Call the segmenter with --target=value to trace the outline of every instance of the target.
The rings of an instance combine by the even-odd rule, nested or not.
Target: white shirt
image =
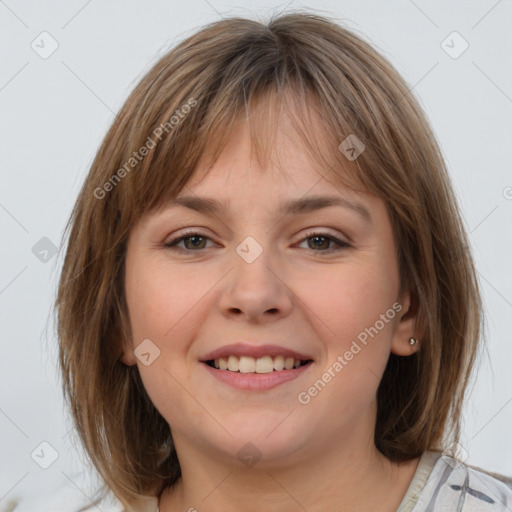
[[[435,451],[426,451],[422,456],[412,480],[397,512],[510,512],[512,508],[512,477],[489,473],[479,468],[474,467]],[[82,508],[88,512],[97,512],[98,508],[91,505],[91,500],[75,485],[71,481],[47,497],[39,497],[35,500],[23,500],[14,508],[12,512],[77,512]],[[124,512],[122,505],[110,492],[98,505],[101,512]],[[139,512],[158,512],[158,499],[152,496],[139,508]],[[0,512],[6,510],[0,506]]]
[[[510,512],[512,508],[512,478],[497,474],[493,474],[476,467],[470,466],[458,460],[436,451],[427,451],[422,455],[415,474],[397,511],[399,512]]]

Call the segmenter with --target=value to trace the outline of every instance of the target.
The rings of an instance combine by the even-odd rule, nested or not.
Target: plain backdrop
[[[0,214],[1,238],[0,287],[1,337],[0,376],[0,510],[13,498],[41,493],[79,474],[85,461],[73,438],[72,426],[64,409],[56,366],[56,340],[50,315],[62,259],[58,252],[65,223],[94,154],[115,114],[136,82],[164,51],[206,23],[235,14],[263,20],[276,11],[303,9],[343,19],[346,26],[359,32],[395,65],[421,102],[433,126],[444,152],[470,236],[485,300],[488,342],[473,390],[465,407],[462,445],[470,463],[512,476],[512,338],[512,276],[509,265],[512,260],[512,68],[512,0],[438,1],[413,0],[371,1],[328,1],[277,3],[270,0],[231,2],[222,0],[156,1],[110,1],[90,0],[46,1],[0,0]]]

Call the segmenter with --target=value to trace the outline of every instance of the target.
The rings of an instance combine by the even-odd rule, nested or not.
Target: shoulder
[[[103,512],[126,512],[122,504],[111,491],[99,485],[90,486],[84,480],[84,475],[80,474],[66,482],[59,483],[53,490],[41,495],[26,497],[20,500],[11,510],[14,512],[96,512],[100,510]],[[148,500],[137,510],[141,512],[158,512],[158,502],[156,498],[148,498]]]
[[[455,510],[463,512],[503,512],[512,510],[512,477],[486,471],[478,467],[472,466],[456,458],[445,455],[440,452],[432,452],[437,459],[413,509],[414,512],[421,512],[433,510]]]

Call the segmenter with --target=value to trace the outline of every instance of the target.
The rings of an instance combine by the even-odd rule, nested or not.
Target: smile
[[[268,374],[276,371],[289,370],[294,370],[311,362],[311,359],[305,360],[283,355],[272,356],[268,355],[256,358],[255,357],[230,355],[230,356],[213,359],[205,362],[211,367],[223,371],[244,373],[245,374]]]
[[[282,356],[277,356],[273,358],[267,355],[257,359],[243,356],[239,358],[231,356],[227,358],[219,358],[218,362],[219,368],[216,368],[214,360],[203,361],[201,365],[215,380],[238,390],[253,391],[262,391],[269,390],[285,383],[299,378],[313,366],[313,360],[295,360],[292,358],[284,358],[284,363],[280,360]],[[229,366],[224,370],[220,368],[220,360],[223,359],[223,367],[230,363],[239,366],[237,370],[229,369]],[[268,371],[261,373],[257,371],[257,364],[259,359],[264,359],[263,363],[259,363],[268,369]],[[283,364],[287,364],[290,369],[275,369],[274,365],[276,358],[278,368]],[[269,371],[270,363],[267,357],[272,361],[272,369]],[[240,370],[240,364],[245,372]],[[290,359],[294,361],[290,366]]]

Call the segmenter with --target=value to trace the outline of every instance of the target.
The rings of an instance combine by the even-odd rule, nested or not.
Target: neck
[[[199,451],[193,454],[190,446],[185,460],[196,462],[192,464],[182,464],[182,476],[172,489],[166,489],[159,500],[160,512],[173,512],[177,510],[189,510],[234,512],[245,511],[292,512],[302,509],[311,512],[318,512],[332,509],[341,512],[358,511],[395,512],[399,505],[415,472],[419,459],[415,459],[399,465],[389,461],[375,447],[372,439],[367,439],[365,450],[347,443],[334,449],[330,447],[324,451],[283,464],[257,464],[250,468],[226,464],[205,455]]]

